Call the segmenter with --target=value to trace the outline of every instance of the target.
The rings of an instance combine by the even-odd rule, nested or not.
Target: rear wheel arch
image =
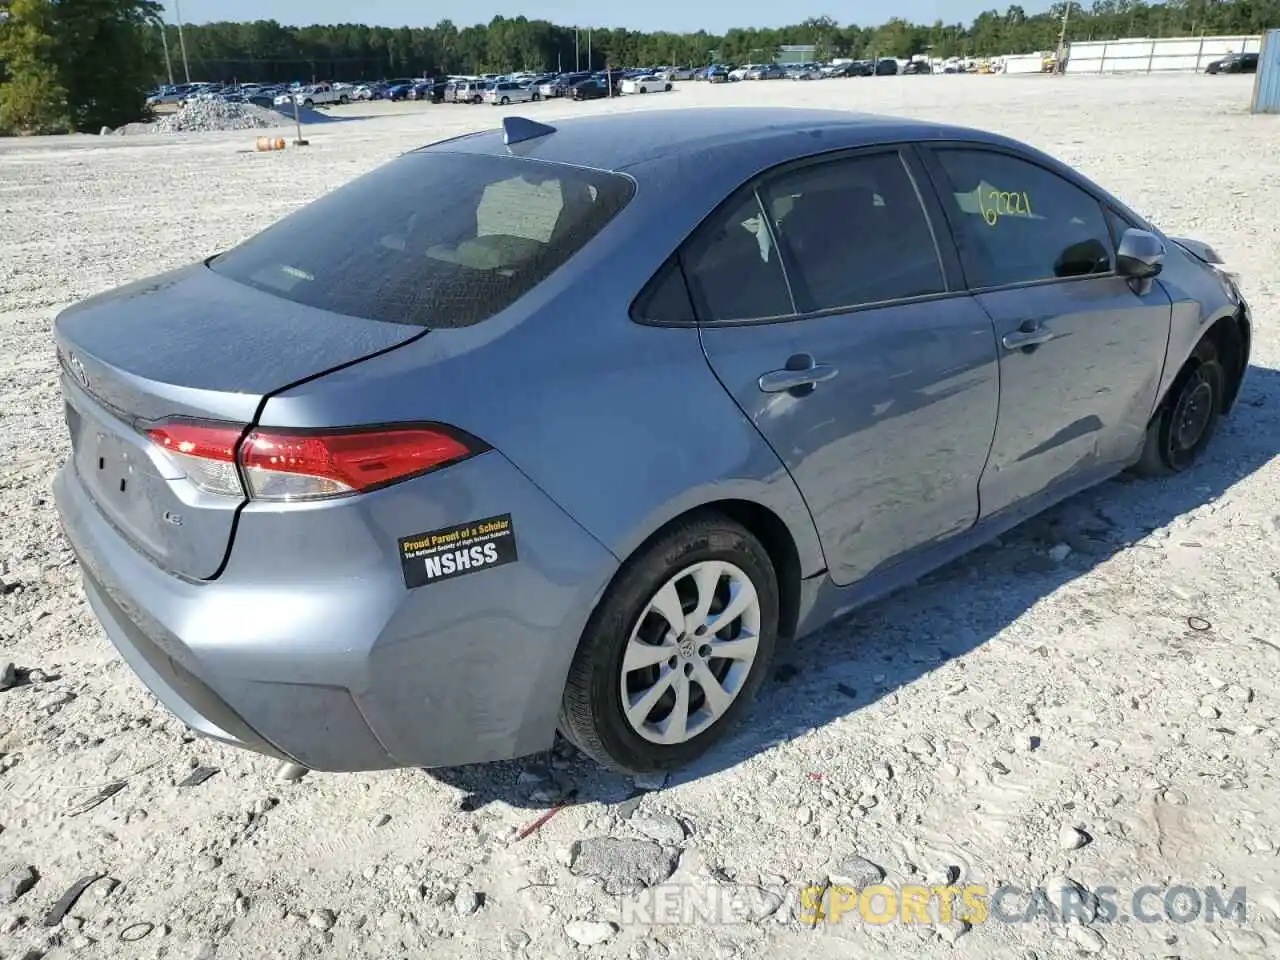
[[[708,516],[720,516],[739,524],[759,540],[769,555],[775,570],[780,603],[778,629],[779,639],[788,640],[794,637],[799,618],[803,569],[798,546],[787,524],[772,509],[755,501],[740,499],[723,499],[704,503],[673,516],[654,530],[631,550],[597,599],[597,606],[602,602],[622,571],[633,558],[644,555],[651,545],[675,528]]]

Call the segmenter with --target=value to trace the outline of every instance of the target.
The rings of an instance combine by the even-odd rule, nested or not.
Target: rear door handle
[[[786,368],[765,373],[758,378],[758,385],[760,390],[767,393],[776,393],[815,388],[817,384],[829,381],[838,375],[838,369],[830,365],[814,363],[811,357],[805,357],[810,364],[801,368],[797,362],[794,368],[790,365],[798,359],[793,357]]]
[[[1042,326],[1024,324],[1018,330],[1005,334],[1002,338],[1002,345],[1009,350],[1019,350],[1046,343],[1056,338],[1059,335],[1049,328]]]

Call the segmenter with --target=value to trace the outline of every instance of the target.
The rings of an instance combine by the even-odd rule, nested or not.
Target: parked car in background
[[[675,81],[682,81],[694,79],[696,71],[693,67],[671,67],[655,72],[659,78]]]
[[[552,126],[512,116],[494,130],[413,150],[300,209],[230,251],[70,306],[53,323],[70,456],[52,482],[56,508],[92,610],[130,667],[179,719],[199,734],[323,771],[452,766],[548,751],[558,730],[596,761],[629,774],[686,768],[744,718],[776,651],[1126,469],[1159,477],[1207,467],[1206,487],[1222,476],[1211,442],[1249,370],[1252,318],[1235,280],[1207,244],[1171,237],[1067,164],[1009,138],[944,124],[833,111],[702,108],[611,113]]]
[[[702,80],[712,83],[725,83],[729,82],[729,71],[726,67],[718,65],[712,65],[701,71],[699,75],[695,75],[695,79]]]
[[[541,99],[537,89],[515,81],[498,81],[489,85],[484,92],[484,101],[491,104],[504,106],[514,103],[528,102],[534,100]]]
[[[793,80],[813,80],[822,79],[824,75],[821,69],[815,65],[801,66],[788,71],[788,76]]]
[[[293,92],[285,93],[275,98],[275,105],[280,106],[289,105],[296,102],[300,105],[309,107],[339,103],[348,103],[351,97],[346,90],[335,90],[328,82],[304,86]]]
[[[875,62],[874,71],[874,76],[887,76],[898,75],[900,72],[900,66],[897,60],[890,58],[884,58]]]
[[[570,88],[567,95],[574,100],[588,100],[608,97],[610,93],[610,86],[604,79],[592,77],[573,84]]]
[[[1205,73],[1212,74],[1256,73],[1258,69],[1259,53],[1233,53],[1208,64]]]
[[[478,80],[455,82],[453,86],[452,99],[448,102],[478,104],[483,103],[486,82]]]
[[[917,75],[932,74],[933,70],[931,65],[928,61],[922,60],[912,60],[902,67],[901,73],[905,75]]]
[[[620,85],[620,92],[626,94],[645,94],[651,92],[671,91],[673,83],[654,74],[628,78],[622,81]]]

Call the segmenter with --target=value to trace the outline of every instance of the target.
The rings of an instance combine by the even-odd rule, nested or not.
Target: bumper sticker
[[[509,513],[402,538],[398,541],[406,586],[410,589],[511,563],[518,559],[514,529]]]

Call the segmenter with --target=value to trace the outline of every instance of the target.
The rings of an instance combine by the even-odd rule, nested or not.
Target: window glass
[[[799,312],[833,309],[944,292],[946,286],[934,239],[913,183],[897,152],[848,159],[799,168],[774,179],[761,193],[786,258],[787,273]]]
[[[291,301],[356,317],[435,328],[475,324],[515,303],[591,240],[629,200],[634,190],[629,179],[613,174],[516,158],[425,152],[406,154],[305,207],[211,262],[213,271]]]
[[[636,301],[632,316],[639,320],[660,323],[687,323],[696,319],[697,315],[691,302],[687,286],[677,257],[672,256],[646,286]]]
[[[790,315],[794,310],[779,256],[753,192],[713,216],[686,245],[680,255],[699,321],[740,320]]]
[[[1109,273],[1113,268],[1112,244],[1101,206],[1092,196],[1062,178],[1030,162],[996,152],[959,149],[937,150],[937,156],[950,182],[951,214],[969,282],[977,287]]]

